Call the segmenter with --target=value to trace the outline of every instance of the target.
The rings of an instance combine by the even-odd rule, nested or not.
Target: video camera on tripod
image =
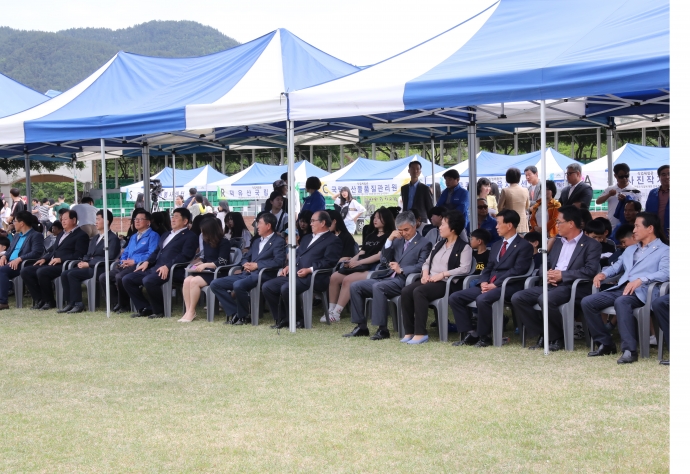
[[[159,209],[158,201],[163,190],[163,187],[160,179],[151,179],[149,185],[150,185],[151,203],[152,212],[157,212]]]

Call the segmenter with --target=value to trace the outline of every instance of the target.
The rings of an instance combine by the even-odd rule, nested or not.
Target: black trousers
[[[591,295],[583,299],[581,305],[590,334],[596,343],[610,346],[614,344],[611,333],[606,329],[600,313],[604,309],[610,306],[615,307],[619,332],[621,339],[621,350],[637,351],[637,324],[633,314],[634,309],[644,306],[643,302],[635,295],[624,296],[623,293],[625,285],[621,285],[621,287]]]
[[[668,347],[670,339],[670,295],[669,294],[656,298],[652,303],[652,310],[659,324],[659,327],[663,333],[664,344]]]
[[[133,272],[136,268],[136,266],[132,266],[125,268],[116,267],[109,273],[109,277],[111,286],[111,301],[116,301],[122,307],[130,307],[129,296],[123,286],[122,279],[127,275]],[[100,287],[103,295],[105,296],[105,273],[102,273],[99,278]]]
[[[423,284],[419,280],[409,285],[404,287],[401,294],[402,311],[405,334],[424,335],[428,334],[426,327],[428,316],[429,302],[445,296],[446,282],[442,281]]]
[[[543,336],[543,316],[541,311],[537,311],[532,307],[536,304],[543,308],[543,288],[540,283],[539,286],[516,292],[511,299],[514,312],[520,324],[524,324],[528,334],[536,336]],[[549,337],[551,341],[564,339],[562,316],[559,310],[559,306],[570,301],[572,285],[559,285],[557,286],[549,286],[548,293]],[[591,285],[584,284],[579,286],[576,295],[577,302],[591,294]]]
[[[82,302],[82,282],[93,277],[94,271],[92,267],[84,268],[76,268],[76,267],[66,271],[61,275],[61,279],[64,293],[70,304],[73,304]],[[102,264],[99,269],[99,273],[104,272]]]
[[[162,314],[164,311],[163,295],[162,286],[172,277],[174,281],[184,281],[185,268],[176,268],[173,275],[170,271],[166,280],[162,279],[157,272],[158,266],[144,271],[130,272],[123,280],[123,285],[128,295],[134,303],[136,310],[140,311],[146,308],[150,307],[155,314]],[[143,294],[142,286],[147,289],[148,297],[148,301]]]
[[[53,292],[52,282],[62,274],[62,264],[50,265],[45,264],[40,266],[33,266],[25,267],[21,272],[21,276],[32,297],[36,301],[42,301],[56,306],[56,301]]]
[[[276,322],[287,321],[289,313],[289,281],[288,277],[277,277],[267,282],[262,284],[262,290],[267,301],[272,314]],[[308,290],[311,283],[311,275],[303,278],[297,277],[296,281],[297,310],[296,321],[304,321],[304,318],[301,294]],[[314,285],[314,291],[319,292],[324,291],[328,288],[330,277],[323,275],[318,275]]]
[[[500,299],[501,293],[501,286],[482,294],[480,286],[475,287],[470,288],[453,293],[449,298],[449,306],[453,311],[458,332],[463,333],[470,331],[472,328],[471,321],[472,311],[466,305],[476,300],[477,312],[477,326],[476,330],[477,336],[490,336],[492,327],[492,305]],[[506,286],[505,297],[505,301],[509,301],[513,294],[517,292],[524,284]]]

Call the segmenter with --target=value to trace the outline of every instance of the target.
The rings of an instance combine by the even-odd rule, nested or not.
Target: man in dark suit
[[[582,168],[578,163],[574,163],[567,166],[566,171],[566,180],[570,184],[562,189],[559,199],[561,206],[573,205],[579,208],[589,209],[593,194],[591,186],[582,181]]]
[[[64,292],[68,298],[68,305],[57,311],[59,313],[79,313],[85,310],[82,300],[82,294],[81,285],[83,281],[93,277],[96,264],[100,262],[105,262],[105,241],[104,237],[105,233],[105,229],[103,215],[103,210],[98,210],[96,216],[96,226],[97,234],[91,238],[87,252],[81,261],[74,267],[64,272],[61,277]],[[120,250],[120,240],[114,232],[108,230],[108,262],[110,265],[119,256]],[[108,229],[112,223],[113,219],[112,211],[107,210],[108,224]],[[105,266],[101,265],[98,270],[99,274],[105,272]]]
[[[571,296],[572,284],[576,279],[591,279],[598,273],[601,250],[600,243],[584,234],[581,229],[581,214],[575,206],[567,206],[559,209],[558,217],[556,223],[560,237],[555,242],[547,257],[548,272],[541,267],[538,275],[543,278],[545,273],[549,284],[548,295],[548,309],[550,342],[548,347],[552,352],[564,349],[564,337],[562,319],[559,306],[568,302]],[[535,287],[517,292],[512,296],[511,301],[518,320],[524,323],[529,333],[541,336],[535,345],[529,348],[533,349],[544,348],[543,331],[543,318],[541,312],[535,311],[533,307],[536,303],[543,307],[543,286],[540,284]],[[591,284],[583,284],[578,286],[576,297],[578,301],[591,293]]]
[[[421,273],[422,267],[431,250],[431,243],[425,238],[416,232],[416,220],[412,212],[407,211],[399,214],[396,218],[396,230],[390,234],[381,253],[381,262],[389,265],[390,270],[379,277],[359,281],[351,284],[351,321],[358,326],[342,337],[355,337],[370,336],[365,311],[365,302],[368,297],[372,297],[372,324],[378,326],[376,333],[371,337],[372,341],[390,338],[390,333],[387,328],[388,312],[388,299],[400,295],[409,275],[415,273]]]
[[[33,265],[22,269],[21,275],[33,298],[35,303],[32,309],[48,310],[56,307],[56,302],[53,293],[52,281],[61,275],[64,262],[71,260],[80,260],[84,254],[84,250],[88,248],[89,238],[87,234],[77,226],[77,213],[71,210],[62,214],[61,218],[63,230],[56,238],[55,244]]]
[[[277,271],[283,267],[285,262],[285,239],[274,231],[278,221],[272,212],[266,212],[257,217],[257,231],[260,237],[254,241],[240,263],[243,269],[227,277],[215,279],[211,282],[210,287],[223,308],[231,324],[239,325],[250,323],[249,311],[250,291],[257,286],[260,270],[265,269],[261,281],[266,282],[276,277]]]
[[[311,283],[311,274],[314,270],[334,268],[342,254],[342,240],[329,231],[332,221],[327,211],[316,211],[311,218],[312,234],[308,234],[303,237],[296,252],[296,293],[298,297],[308,289]],[[262,289],[276,323],[273,328],[288,327],[288,308],[289,298],[288,265],[278,273],[276,278],[262,284]],[[323,273],[316,276],[314,287],[315,292],[325,291],[328,287],[330,279],[330,274]],[[300,297],[297,301],[297,328],[304,328],[304,318]]]
[[[497,214],[497,232],[503,239],[492,246],[488,261],[480,276],[478,286],[453,293],[449,298],[449,305],[453,310],[458,331],[467,335],[452,345],[473,345],[477,347],[485,347],[492,344],[491,332],[492,324],[492,305],[500,299],[502,285],[506,278],[525,274],[530,268],[534,251],[532,245],[518,235],[516,230],[520,222],[520,216],[515,210],[505,209]],[[477,329],[472,331],[471,318],[471,309],[466,305],[476,300],[477,312]],[[508,285],[504,297],[508,300],[523,286],[523,282]]]
[[[663,341],[667,348],[670,340],[670,294],[665,295],[657,298],[652,302],[652,310],[658,321],[661,331],[663,331]],[[669,365],[670,363],[669,359],[664,359],[660,361],[660,365]]]
[[[428,213],[434,205],[431,190],[423,183],[418,182],[421,174],[421,163],[418,161],[411,161],[408,165],[408,172],[410,175],[410,182],[401,187],[402,211],[408,211],[416,208],[423,223],[427,222],[429,219]]]
[[[21,264],[23,261],[37,259],[43,255],[44,251],[44,240],[42,234],[32,229],[33,217],[29,211],[23,211],[18,213],[14,220],[14,224],[16,232],[10,246],[4,255],[0,259],[0,310],[9,309],[8,300],[8,294],[12,280],[20,275]],[[22,298],[22,295],[16,295],[16,298]]]
[[[198,236],[187,227],[191,219],[191,212],[185,208],[176,208],[173,213],[171,220],[172,230],[165,233],[161,236],[157,249],[150,255],[148,259],[138,264],[136,270],[122,278],[123,287],[134,303],[137,312],[132,314],[131,317],[163,318],[164,313],[162,285],[167,282],[169,278],[175,278],[180,280],[184,279],[184,268],[176,268],[178,275],[171,275],[170,270],[174,264],[192,261],[198,247]],[[147,290],[150,302],[144,297],[141,287],[142,284]]]

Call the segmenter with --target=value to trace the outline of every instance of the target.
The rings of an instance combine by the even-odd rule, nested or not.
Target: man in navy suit
[[[254,241],[240,263],[243,269],[227,277],[215,279],[211,282],[210,287],[223,308],[231,324],[238,325],[250,323],[249,311],[250,291],[257,286],[260,271],[265,270],[262,276],[262,281],[266,282],[276,277],[277,272],[282,268],[285,262],[285,239],[274,231],[278,221],[272,212],[265,212],[257,218],[257,230],[260,237]]]
[[[22,262],[28,260],[38,259],[44,254],[44,240],[42,234],[32,229],[33,217],[29,211],[21,211],[16,216],[14,222],[16,232],[10,246],[4,255],[0,259],[0,310],[9,309],[8,300],[8,292],[11,284],[11,280],[19,276]],[[16,298],[22,298],[22,295],[16,295]]]
[[[77,212],[70,210],[62,214],[61,219],[63,230],[56,238],[54,245],[32,266],[24,267],[21,271],[22,278],[33,298],[35,303],[32,309],[48,310],[56,307],[56,302],[53,293],[52,281],[61,275],[64,262],[71,260],[80,260],[84,254],[84,250],[88,248],[89,236],[77,226]]]
[[[616,353],[616,346],[600,315],[601,311],[610,306],[615,307],[621,341],[622,356],[618,360],[619,365],[638,361],[637,344],[637,321],[633,313],[634,309],[644,306],[647,300],[649,284],[653,282],[667,282],[670,276],[670,258],[669,247],[663,242],[664,238],[659,217],[652,213],[645,212],[637,214],[633,234],[637,244],[626,248],[623,254],[613,265],[606,267],[593,278],[593,285],[598,288],[604,279],[613,277],[623,272],[616,286],[589,296],[583,299],[581,304],[590,334],[600,348],[587,354],[591,357],[602,356]],[[659,291],[658,287],[652,291],[652,298],[658,297]]]
[[[96,226],[97,234],[91,238],[87,252],[81,261],[74,267],[66,271],[61,275],[61,279],[64,293],[68,296],[68,305],[57,311],[59,313],[78,313],[85,310],[82,300],[81,282],[93,277],[96,264],[100,262],[105,262],[105,240],[104,242],[105,229],[103,215],[103,210],[99,210],[96,214]],[[108,230],[108,263],[109,264],[113,263],[120,253],[120,240],[114,232]],[[112,211],[107,210],[108,225],[108,229],[112,223],[113,219]],[[104,264],[98,268],[99,274],[104,273],[105,269]]]
[[[505,209],[497,214],[497,232],[503,239],[492,246],[488,261],[480,276],[478,286],[455,292],[449,298],[449,305],[453,310],[458,331],[466,334],[464,338],[452,345],[473,345],[477,347],[485,347],[492,344],[491,332],[492,326],[492,305],[500,299],[502,285],[506,278],[525,274],[530,268],[534,251],[532,245],[518,235],[516,230],[520,222],[520,216],[515,210]],[[476,330],[472,330],[471,319],[471,309],[466,306],[475,300],[478,313]],[[513,294],[522,287],[522,282],[515,285],[511,284],[506,288],[505,295],[506,300],[510,300]]]
[[[172,230],[165,233],[161,236],[157,249],[150,255],[148,259],[138,264],[135,271],[127,275],[122,279],[123,287],[134,303],[137,312],[132,314],[131,317],[139,317],[160,318],[164,317],[162,285],[175,276],[170,274],[170,270],[174,264],[192,261],[198,247],[198,236],[187,227],[191,219],[191,212],[185,208],[176,208],[173,213],[171,219]],[[145,298],[140,287],[142,283],[147,290],[150,302]],[[184,268],[178,268],[178,279],[184,279]]]
[[[389,265],[390,270],[379,277],[358,281],[351,285],[351,321],[358,326],[342,337],[355,337],[370,336],[365,311],[365,302],[368,297],[372,297],[372,324],[378,326],[376,333],[371,337],[372,341],[390,338],[390,333],[387,328],[388,312],[388,299],[400,295],[409,275],[415,273],[421,273],[423,265],[431,251],[431,242],[416,232],[416,220],[414,214],[409,211],[403,211],[396,218],[396,230],[390,234],[381,253],[381,262]]]
[[[311,273],[316,270],[334,268],[342,254],[342,240],[329,231],[332,221],[327,211],[316,211],[311,218],[312,234],[308,234],[303,237],[296,252],[296,293],[298,297],[308,289],[311,283]],[[288,277],[289,265],[278,272],[276,278],[262,284],[262,289],[276,323],[273,328],[288,327],[289,282]],[[314,284],[314,291],[325,291],[328,287],[331,275],[323,273],[316,276]],[[300,298],[297,298],[297,328],[304,328],[304,317]]]
[[[593,191],[590,185],[582,181],[582,167],[577,163],[572,163],[566,167],[566,179],[569,185],[563,188],[560,195],[559,200],[562,206],[573,205],[578,208],[589,209],[593,194]]]
[[[601,244],[583,233],[580,210],[573,206],[566,206],[559,209],[556,223],[560,237],[556,239],[547,258],[548,272],[541,267],[538,275],[543,278],[545,273],[549,284],[548,291],[549,342],[550,351],[557,351],[564,348],[564,338],[562,316],[558,307],[570,301],[573,282],[578,279],[592,279],[599,269],[599,262],[601,254]],[[511,300],[517,319],[526,325],[528,333],[540,335],[536,345],[529,347],[533,349],[544,348],[543,331],[543,314],[533,308],[536,303],[543,307],[543,287],[540,283],[538,286],[517,292],[512,296]],[[583,283],[577,287],[576,299],[580,300],[591,293],[591,285]]]

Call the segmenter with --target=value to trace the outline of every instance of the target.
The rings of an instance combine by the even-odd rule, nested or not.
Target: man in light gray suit
[[[595,287],[599,287],[602,280],[609,278],[623,272],[617,285],[605,291],[587,297],[582,300],[582,308],[591,336],[600,347],[596,350],[588,353],[589,357],[608,355],[617,353],[610,333],[606,328],[599,313],[610,305],[615,307],[621,341],[622,356],[618,360],[619,365],[638,361],[637,346],[637,323],[632,311],[646,304],[649,283],[654,282],[664,282],[670,279],[670,254],[668,245],[661,241],[665,239],[658,216],[652,213],[643,212],[638,214],[635,221],[633,235],[638,244],[628,247],[616,262],[594,277],[593,282]],[[652,298],[658,297],[659,289],[655,288]]]
[[[562,316],[558,307],[570,301],[573,282],[578,279],[592,279],[598,272],[601,253],[601,243],[585,235],[582,229],[581,214],[578,208],[571,206],[560,208],[556,222],[559,235],[547,257],[547,269],[540,267],[539,276],[548,280],[549,348],[552,352],[565,348]],[[541,312],[534,309],[533,305],[538,304],[543,308],[543,287],[540,282],[539,286],[516,292],[511,299],[516,316],[526,327],[528,334],[535,334],[540,336],[536,344],[528,348],[534,350],[544,347],[543,332],[543,317]],[[577,289],[576,298],[579,300],[591,294],[591,284],[582,283]]]
[[[378,329],[371,339],[378,340],[390,338],[390,333],[387,328],[388,312],[388,299],[400,295],[407,279],[410,274],[421,272],[422,266],[430,254],[432,244],[426,239],[416,232],[416,220],[414,214],[408,210],[399,214],[396,219],[396,231],[392,232],[385,244],[381,254],[381,262],[388,265],[390,270],[383,272],[379,277],[359,281],[352,284],[351,289],[351,320],[358,326],[342,337],[356,337],[369,336],[365,311],[365,302],[367,297],[372,297],[372,324],[377,325]]]

